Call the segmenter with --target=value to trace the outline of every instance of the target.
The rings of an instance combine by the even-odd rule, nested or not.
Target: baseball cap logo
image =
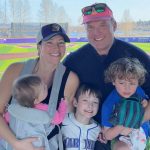
[[[37,41],[38,45],[41,41],[46,41],[50,39],[54,36],[59,35],[63,37],[65,42],[70,42],[70,40],[63,28],[58,24],[56,23],[52,23],[54,24],[49,24],[42,26],[42,27],[39,32],[37,36]]]
[[[52,24],[52,26],[51,30],[54,32],[58,32],[60,30],[60,26],[57,24]]]

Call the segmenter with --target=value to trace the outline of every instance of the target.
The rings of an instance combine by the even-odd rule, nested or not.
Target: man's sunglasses
[[[89,6],[83,8],[82,11],[83,15],[87,16],[85,15],[91,15],[93,10],[93,7],[97,13],[101,13],[104,12],[106,7],[109,7],[104,3],[99,3]]]

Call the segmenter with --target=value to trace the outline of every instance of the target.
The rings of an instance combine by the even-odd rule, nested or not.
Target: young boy
[[[99,107],[100,98],[100,94],[98,90],[95,88],[94,87],[83,84],[84,85],[81,85],[77,91],[74,99],[73,104],[75,108],[75,112],[74,113],[70,113],[66,116],[64,122],[63,120],[61,131],[62,129],[64,148],[66,150],[84,150],[82,149],[94,150],[95,141],[97,140],[100,130],[100,126],[91,118],[96,115]]]
[[[147,128],[144,124],[138,129],[129,128],[122,125],[117,125],[113,126],[113,125],[110,121],[111,116],[114,110],[118,103],[119,103],[127,98],[134,97],[136,97],[141,99],[141,105],[142,107],[146,107],[148,103],[146,99],[147,97],[143,90],[142,90],[140,86],[144,83],[145,79],[146,71],[145,69],[139,61],[135,58],[120,58],[111,64],[108,68],[105,73],[105,78],[107,82],[111,82],[115,87],[115,88],[110,94],[105,101],[102,106],[102,126],[104,126],[104,130],[103,133],[106,140],[110,140],[115,139],[115,143],[112,147],[113,150],[144,150],[144,149],[146,145],[146,140]]]

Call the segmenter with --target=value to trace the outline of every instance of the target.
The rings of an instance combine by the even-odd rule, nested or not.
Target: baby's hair
[[[38,97],[40,90],[40,86],[42,82],[42,81],[39,76],[33,75],[25,75],[27,76],[23,76],[16,79],[13,84],[12,96],[16,99],[19,104],[25,107],[32,107],[30,108],[34,107],[34,102],[37,97],[38,99]]]
[[[77,90],[75,96],[76,100],[78,101],[80,95],[85,94],[87,92],[89,92],[90,95],[94,95],[96,97],[100,100],[101,98],[101,94],[100,90],[93,86],[88,84],[81,84]]]
[[[105,81],[108,82],[114,82],[116,78],[121,79],[129,79],[127,80],[133,79],[137,79],[140,86],[141,85],[145,82],[145,76],[147,72],[143,65],[140,62],[137,58],[121,58],[117,60],[110,64],[110,65],[106,71],[105,72]]]

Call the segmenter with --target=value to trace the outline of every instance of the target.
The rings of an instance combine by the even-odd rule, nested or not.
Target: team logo
[[[55,32],[58,32],[60,30],[60,26],[57,24],[52,24],[52,29],[51,30]]]

